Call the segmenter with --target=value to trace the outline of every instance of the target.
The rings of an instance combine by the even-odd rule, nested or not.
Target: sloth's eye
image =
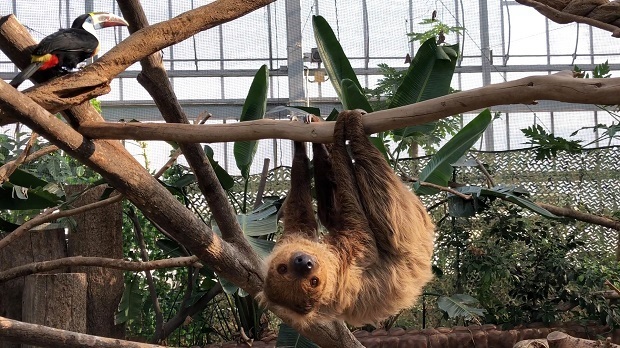
[[[285,274],[287,271],[287,266],[284,264],[280,264],[277,268],[277,272],[280,274]]]
[[[313,287],[317,287],[319,284],[319,279],[316,277],[312,277],[310,281],[311,286]]]

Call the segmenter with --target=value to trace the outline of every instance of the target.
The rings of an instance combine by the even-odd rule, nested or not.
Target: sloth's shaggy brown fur
[[[283,208],[284,234],[266,263],[264,290],[257,297],[266,306],[278,306],[295,325],[306,326],[315,321],[341,319],[353,325],[375,323],[412,305],[432,276],[431,259],[433,248],[434,226],[422,203],[396,176],[381,154],[371,143],[364,132],[360,111],[345,111],[340,114],[335,126],[334,141],[330,152],[323,144],[313,144],[315,181],[319,219],[329,232],[320,241],[317,235],[317,223],[313,213],[308,162],[305,146],[296,142],[291,179],[291,188]],[[345,143],[349,139],[350,155]]]

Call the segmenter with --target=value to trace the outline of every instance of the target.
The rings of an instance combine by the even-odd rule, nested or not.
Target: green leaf
[[[367,98],[353,81],[347,78],[346,78],[341,81],[342,90],[342,94],[341,101],[343,105],[344,109],[348,110],[361,109],[369,113],[372,112],[372,108]]]
[[[288,108],[292,108],[301,110],[307,113],[315,115],[320,117],[320,108],[316,107],[295,106],[290,105],[289,104]]]
[[[318,346],[308,339],[300,334],[291,327],[283,323],[280,325],[277,339],[276,343],[276,347],[297,348],[318,348]]]
[[[447,296],[442,296],[436,301],[439,308],[447,313],[450,318],[462,317],[468,320],[476,319],[478,316],[482,316],[487,310],[470,306],[479,302],[476,299],[466,294],[455,294],[449,297]]]
[[[256,74],[251,85],[245,102],[242,111],[240,118],[240,122],[256,120],[263,118],[266,110],[268,89],[268,81],[269,73],[266,65],[263,65]],[[258,145],[258,141],[239,141],[234,143],[234,155],[237,167],[239,168],[243,177],[247,179],[249,176],[249,171]]]
[[[214,151],[209,145],[205,145],[204,150],[212,167],[213,167],[215,173],[223,189],[227,191],[231,190],[233,188],[235,181],[224,168],[220,166],[218,162],[214,160],[213,155],[214,157]]]
[[[437,46],[434,37],[424,42],[414,57],[401,85],[398,88],[391,100],[389,108],[393,108],[424,101],[449,94],[452,77],[454,73],[459,49],[458,45],[448,46]],[[392,131],[396,135],[405,136],[414,132],[419,131],[419,126],[412,126]],[[435,122],[431,122],[432,129],[434,129]]]
[[[338,110],[334,108],[331,112],[326,119],[326,121],[336,121],[339,114],[339,112]]]
[[[5,182],[0,189],[0,209],[19,210],[24,210],[41,209],[54,207],[62,203],[64,196],[59,186],[55,184],[48,184],[43,187],[34,188],[30,188],[14,185],[10,182]]]
[[[374,146],[380,151],[388,163],[390,163],[390,161],[385,144],[382,138],[374,136],[373,137],[369,137],[369,139]]]
[[[18,225],[8,221],[1,218],[0,219],[0,231],[10,232],[13,231],[19,227],[21,225]]]
[[[479,194],[492,197],[496,197],[513,203],[521,207],[532,211],[544,217],[552,219],[559,219],[561,218],[545,209],[539,206],[530,200],[518,195],[523,193],[521,193],[519,188],[514,188],[507,186],[496,186],[490,189],[483,188]]]
[[[453,169],[451,165],[464,156],[467,152],[479,139],[485,130],[492,121],[492,117],[489,110],[485,109],[456,134],[435,154],[422,171],[419,176],[419,181],[413,184],[418,195],[439,193],[438,189],[422,186],[421,187],[420,182],[427,182],[442,186],[448,186],[448,182],[451,177]]]
[[[347,78],[354,83],[360,91],[363,89],[352,67],[331,27],[323,17],[314,15],[313,22],[314,33],[320,55],[328,75],[340,100],[344,100],[342,81]]]
[[[139,288],[140,281],[138,277],[134,276],[125,287],[125,290],[122,296],[115,318],[115,325],[125,323],[131,320],[138,320],[142,314],[142,305],[144,296],[143,291]]]

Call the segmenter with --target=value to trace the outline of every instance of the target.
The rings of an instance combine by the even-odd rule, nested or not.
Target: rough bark
[[[123,259],[122,212],[121,201],[73,216],[75,223],[69,230],[68,241],[68,256],[99,257],[118,259]],[[118,338],[124,338],[124,325],[115,325],[114,318],[124,290],[124,278],[122,270],[99,267],[83,267],[78,265],[71,267],[71,272],[86,274],[88,282],[88,290],[87,333],[100,336]],[[86,190],[89,185],[73,185],[65,188],[67,196],[80,195],[73,203],[74,208],[98,202],[105,189],[104,185]]]
[[[67,251],[64,229],[60,228],[55,228],[51,229],[43,229],[29,232],[16,240],[16,242],[0,250],[0,271],[2,271],[34,262],[59,259],[66,257]],[[24,285],[24,278],[16,279],[0,284],[0,316],[7,317],[18,320],[22,320],[22,297]],[[0,340],[0,348],[18,348],[19,344]],[[55,272],[64,272],[66,267],[57,268]]]
[[[184,155],[196,177],[198,185],[208,203],[210,210],[222,233],[223,239],[233,244],[246,255],[251,258],[255,256],[236,219],[234,211],[204,151],[199,143],[191,143],[180,141],[179,145]],[[138,76],[138,81],[150,94],[167,123],[174,123],[189,124],[188,119],[176,97],[174,90],[163,65],[159,52],[140,60],[142,70]],[[119,6],[130,26],[129,30],[132,34],[144,28],[149,26],[146,16],[138,0],[119,1]],[[257,257],[252,262],[259,262]]]
[[[80,333],[86,333],[87,325],[86,295],[87,291],[87,276],[82,273],[62,273],[58,274],[32,275],[25,278],[23,298],[22,320],[27,323],[38,324]],[[22,348],[34,348],[37,346],[22,345]]]
[[[555,331],[550,333],[547,337],[547,341],[550,348],[580,348],[599,347],[620,348],[620,345],[614,344],[607,342],[603,343],[600,341],[595,341],[579,338],[573,337],[563,332]]]
[[[113,186],[128,197],[147,217],[172,234],[176,239],[223,276],[241,286],[251,294],[258,292],[261,286],[260,264],[250,263],[245,258],[240,258],[236,249],[213,234],[211,230],[191,212],[183,206],[133,158],[117,141],[88,140],[83,136],[25,96],[4,82],[0,82],[0,109],[7,113],[48,139],[70,155],[97,171]],[[92,120],[102,120],[101,116],[87,104],[72,108],[72,118],[76,123]],[[12,34],[24,35],[24,32]]]
[[[620,92],[620,78],[598,79],[583,79],[573,78],[572,73],[568,71],[552,75],[534,76],[460,92],[421,102],[392,109],[378,111],[364,115],[363,122],[366,133],[370,134],[435,121],[445,117],[496,105],[519,104],[530,104],[537,100],[552,100],[565,102],[610,105],[617,105]],[[278,121],[266,119],[232,124],[200,125],[131,123],[83,123],[79,129],[81,133],[91,138],[181,141],[200,142],[224,142],[273,138],[288,139],[298,141],[327,143],[332,141],[334,122],[311,123]]]
[[[612,32],[612,37],[620,37],[620,3],[617,1],[597,0],[599,1],[587,0],[521,0],[515,0],[520,4],[532,7],[549,19],[557,23],[562,24],[573,22],[582,23]]]

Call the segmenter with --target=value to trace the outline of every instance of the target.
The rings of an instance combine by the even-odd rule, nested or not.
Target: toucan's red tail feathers
[[[43,62],[34,62],[24,69],[17,75],[15,76],[9,84],[15,88],[16,88],[27,79],[31,77],[43,64]]]

